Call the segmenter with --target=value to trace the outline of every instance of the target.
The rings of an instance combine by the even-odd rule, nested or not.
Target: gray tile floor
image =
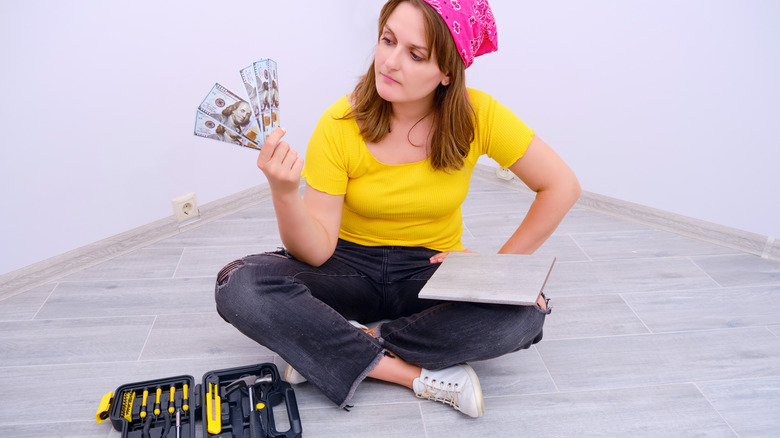
[[[367,380],[356,392],[352,413],[336,409],[308,383],[295,387],[306,437],[574,437],[578,436],[641,437],[705,436],[726,437],[780,437],[780,264],[575,207],[540,252],[559,257],[546,289],[554,308],[545,329],[545,340],[529,350],[473,365],[483,384],[487,413],[482,419],[470,419],[445,406],[417,399],[406,389]],[[266,202],[10,298],[0,301],[0,371],[6,378],[0,390],[0,437],[119,437],[107,422],[95,424],[94,415],[101,396],[125,383],[188,374],[198,382],[206,371],[278,360],[272,352],[249,341],[216,315],[212,297],[215,274],[223,264],[246,254],[273,249],[280,244],[271,204]],[[464,207],[464,244],[474,251],[496,251],[531,203],[531,195],[504,187],[477,176]]]

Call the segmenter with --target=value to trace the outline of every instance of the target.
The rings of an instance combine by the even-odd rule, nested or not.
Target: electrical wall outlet
[[[187,221],[199,217],[199,212],[195,195],[194,192],[179,197],[172,200],[174,213],[179,223]]]
[[[513,179],[515,176],[512,172],[512,171],[506,168],[503,168],[500,167],[496,168],[496,175],[499,179],[506,180],[508,181]]]

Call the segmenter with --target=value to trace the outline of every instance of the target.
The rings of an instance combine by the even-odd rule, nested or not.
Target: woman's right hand
[[[287,132],[282,128],[276,128],[266,140],[261,149],[258,157],[257,164],[258,168],[262,171],[268,180],[272,193],[279,195],[293,192],[298,193],[303,165],[304,159],[298,156],[297,152],[290,148],[289,144],[280,140]]]

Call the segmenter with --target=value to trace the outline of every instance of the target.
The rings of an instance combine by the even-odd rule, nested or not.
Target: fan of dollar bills
[[[196,136],[212,139],[259,150],[266,137],[276,128],[280,126],[279,115],[279,93],[277,67],[276,62],[270,59],[262,59],[239,71],[250,99],[246,101],[217,82],[197,109],[195,131]]]

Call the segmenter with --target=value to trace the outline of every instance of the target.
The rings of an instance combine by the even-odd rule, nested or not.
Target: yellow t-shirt
[[[472,172],[479,156],[486,154],[504,167],[510,166],[524,154],[535,132],[508,109],[484,92],[469,88],[470,99],[476,115],[475,139],[460,171],[434,171],[427,160],[408,164],[390,165],[382,163],[374,158],[367,148],[354,119],[338,120],[349,112],[350,105],[346,96],[337,101],[322,115],[311,137],[306,154],[303,176],[314,189],[335,195],[345,195],[342,220],[339,238],[365,246],[403,246],[424,247],[439,251],[464,249],[461,243],[462,226],[461,205],[466,197]]]

